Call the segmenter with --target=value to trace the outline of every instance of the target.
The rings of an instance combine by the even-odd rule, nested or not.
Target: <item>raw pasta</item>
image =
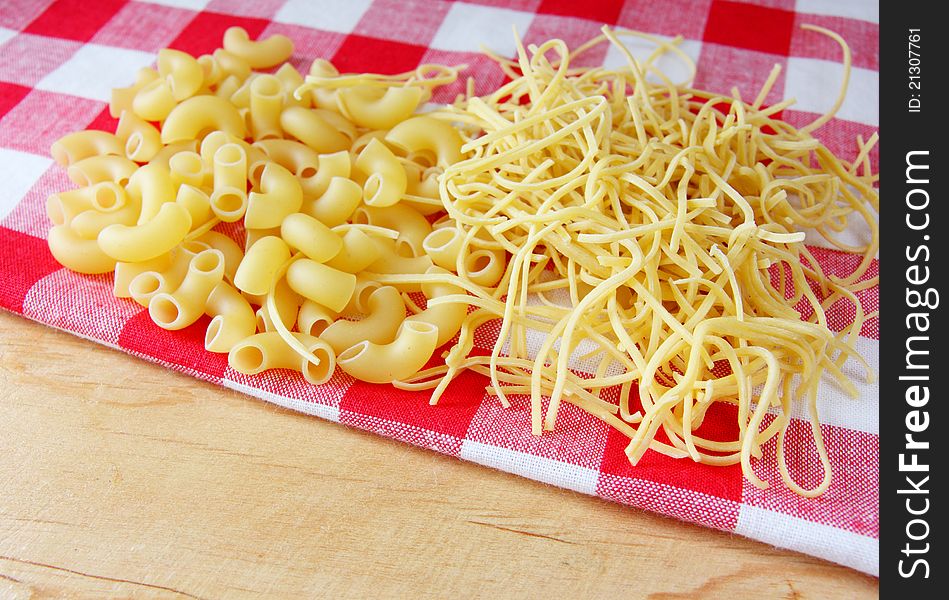
[[[116,132],[79,131],[54,142],[50,152],[80,188],[49,196],[50,250],[63,265],[82,273],[114,272],[114,294],[146,306],[153,322],[169,330],[189,327],[207,315],[205,348],[227,354],[230,368],[250,376],[269,369],[293,369],[314,385],[328,381],[336,368],[365,381],[429,391],[434,405],[460,371],[468,368],[491,377],[487,392],[507,406],[507,394],[530,394],[534,434],[554,428],[560,403],[570,401],[630,437],[626,453],[634,465],[647,449],[711,464],[740,463],[749,482],[765,487],[750,466],[765,442],[776,437],[781,477],[791,490],[816,496],[829,485],[830,472],[814,407],[819,374],[827,371],[852,390],[842,370],[865,317],[855,291],[873,283],[862,280],[877,249],[878,180],[865,159],[878,137],[860,143],[860,159],[842,162],[810,135],[839,108],[845,89],[829,114],[798,130],[774,116],[791,102],[762,106],[778,70],[753,102],[674,84],[655,64],[664,53],[679,57],[695,68],[676,44],[634,32],[609,30],[571,52],[560,39],[525,48],[518,39],[516,61],[493,56],[511,81],[483,98],[469,93],[425,115],[418,112],[436,87],[454,82],[462,68],[428,64],[398,75],[342,74],[327,60],[314,60],[305,77],[288,63],[293,43],[282,34],[255,41],[242,28],[229,28],[220,49],[197,58],[170,48],[158,53],[157,69],[141,68],[133,85],[113,90],[109,112],[120,120]],[[787,472],[783,443],[793,401],[807,400],[825,478],[813,490],[800,487]],[[848,278],[826,277],[803,245],[803,228],[814,228],[839,248],[864,254],[859,267]],[[714,441],[696,434],[710,408],[719,401],[737,407],[739,434],[735,440]],[[573,67],[574,57],[607,41],[629,60],[624,69]],[[854,214],[867,223],[872,239],[865,248],[849,248],[833,238]],[[836,302],[852,303],[857,317],[839,336],[828,329],[824,310]],[[500,320],[500,334],[489,356],[472,355],[476,330],[491,320]],[[617,38],[624,34],[653,41],[657,50],[643,62],[634,58]],[[596,372],[578,375],[570,360],[582,340]],[[810,26],[840,42],[849,73],[850,51],[837,34]],[[530,332],[541,334],[540,350],[528,352]],[[767,426],[763,416],[772,407],[779,415]]]

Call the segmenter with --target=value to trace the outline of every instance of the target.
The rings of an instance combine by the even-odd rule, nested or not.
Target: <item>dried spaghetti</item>
[[[767,487],[751,467],[766,441],[776,437],[779,468],[785,484],[803,496],[819,495],[832,478],[816,410],[817,387],[825,371],[855,396],[856,390],[841,369],[849,357],[863,362],[852,346],[866,317],[855,292],[878,282],[865,276],[878,247],[878,176],[870,172],[868,154],[878,137],[863,141],[853,164],[839,159],[809,133],[834,116],[846,90],[846,79],[832,111],[800,130],[775,117],[791,100],[764,108],[764,100],[779,73],[776,67],[756,99],[746,103],[735,90],[729,97],[671,82],[655,63],[666,52],[689,60],[675,45],[643,34],[603,28],[603,34],[571,53],[560,39],[526,49],[518,42],[518,60],[497,59],[512,81],[486,97],[465,96],[436,114],[466,131],[466,159],[445,169],[439,191],[449,219],[439,225],[456,228],[464,240],[455,275],[379,275],[379,282],[450,280],[470,293],[432,300],[475,305],[445,363],[399,385],[415,389],[433,389],[433,404],[460,369],[474,369],[492,377],[489,391],[505,404],[509,393],[530,393],[534,434],[554,428],[560,403],[573,402],[630,437],[626,453],[634,464],[650,448],[668,455],[718,465],[741,463],[746,478],[759,487]],[[785,461],[784,438],[795,401],[806,401],[824,474],[821,484],[806,490],[791,478]],[[862,262],[848,277],[826,276],[803,242],[806,229],[815,230],[841,250],[863,254]],[[719,402],[737,405],[738,438],[727,441],[707,440],[696,433],[710,406]],[[503,278],[491,287],[472,283],[464,257],[481,250],[507,257]],[[628,58],[628,69],[574,68],[570,63],[578,54],[608,39]],[[492,319],[503,319],[491,356],[470,356],[475,328]],[[855,320],[839,334],[829,329],[825,310],[839,301],[855,306]],[[866,247],[851,247],[835,239],[854,217],[866,223],[871,235]],[[620,34],[650,38],[658,49],[645,61],[637,61],[616,38]],[[571,355],[584,339],[588,358],[598,359],[595,373],[580,376],[571,369]],[[810,27],[839,41],[849,73],[850,51],[839,36],[822,28]],[[546,334],[540,348],[528,352],[530,330]],[[619,387],[619,403],[604,399],[604,389]],[[637,391],[641,410],[631,408]],[[777,417],[764,425],[769,408]],[[661,429],[668,443],[655,438]]]

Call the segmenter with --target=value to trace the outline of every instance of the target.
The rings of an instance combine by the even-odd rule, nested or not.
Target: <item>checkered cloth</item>
[[[400,72],[424,62],[468,63],[480,95],[503,83],[500,71],[478,52],[481,44],[513,57],[512,23],[529,43],[559,36],[573,46],[595,35],[603,22],[666,36],[684,35],[683,49],[698,61],[697,86],[725,93],[736,85],[745,98],[753,98],[775,63],[782,64],[783,74],[766,101],[797,98],[783,118],[799,126],[811,121],[833,102],[842,72],[839,48],[824,36],[798,28],[807,22],[841,32],[855,52],[849,94],[836,118],[818,132],[820,138],[844,159],[856,156],[856,135],[868,137],[878,126],[878,7],[869,0],[766,0],[756,3],[719,0],[641,0],[586,2],[563,0],[475,0],[452,2],[413,0],[96,0],[2,0],[0,12],[0,307],[198,377],[287,407],[544,482],[815,555],[873,574],[878,573],[879,390],[850,367],[863,398],[855,402],[828,380],[820,390],[822,429],[834,471],[833,485],[819,499],[804,499],[785,489],[778,474],[773,440],[754,469],[774,485],[763,491],[746,482],[738,466],[712,467],[648,452],[635,468],[623,454],[627,438],[572,405],[562,406],[555,431],[536,438],[530,434],[528,398],[515,397],[509,410],[484,394],[484,378],[464,373],[435,408],[428,405],[426,393],[410,393],[356,381],[340,373],[328,385],[312,387],[296,374],[280,371],[249,378],[228,368],[226,356],[203,350],[204,321],[177,333],[158,329],[139,305],[111,297],[111,276],[79,276],[60,267],[48,252],[45,198],[73,186],[49,156],[50,143],[68,132],[84,128],[115,129],[106,106],[110,88],[130,84],[137,69],[152,63],[159,48],[172,47],[197,55],[218,48],[225,28],[239,24],[253,36],[283,33],[297,44],[293,63],[303,71],[314,57],[328,57],[342,71]],[[790,472],[805,486],[818,483],[821,471],[804,413],[789,426]],[[856,259],[829,249],[813,249],[826,273],[850,273]],[[865,325],[857,348],[875,367],[879,356],[878,321]],[[623,65],[623,57],[604,45],[584,57],[586,64]],[[860,293],[868,312],[878,307],[878,289]],[[460,81],[434,98],[445,101],[463,89]],[[851,315],[835,308],[830,321],[838,327]]]

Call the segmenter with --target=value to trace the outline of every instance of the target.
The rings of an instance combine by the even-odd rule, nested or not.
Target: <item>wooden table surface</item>
[[[864,598],[878,595],[878,580],[830,563],[513,476],[279,408],[229,390],[210,385],[0,310],[0,598],[61,597],[204,598],[289,597],[476,597],[759,598]]]

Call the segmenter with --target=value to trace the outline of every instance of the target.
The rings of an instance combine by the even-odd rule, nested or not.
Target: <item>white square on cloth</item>
[[[805,111],[821,114],[827,111],[836,99],[843,75],[843,67],[841,63],[809,58],[789,57],[785,82],[784,97],[797,99],[791,109]],[[879,72],[861,68],[852,68],[846,98],[835,117],[874,126],[879,126],[879,106],[877,102],[879,86]]]
[[[533,19],[533,14],[514,10],[484,6],[475,6],[461,2],[455,2],[451,7],[430,45],[433,49],[461,52],[480,52],[483,46],[503,56],[513,57],[516,49],[512,26],[516,27],[520,36],[525,35]]]
[[[0,221],[7,217],[53,162],[50,158],[0,147],[0,181],[4,182],[3,193],[0,193]]]
[[[134,82],[136,73],[140,68],[153,64],[156,56],[152,53],[93,44],[85,44],[71,57],[37,83],[37,89],[108,102],[113,88],[128,86]]]
[[[12,30],[6,28],[0,27],[0,45],[1,45],[16,35],[16,32]]]
[[[832,1],[822,0],[797,0],[795,10],[799,13],[813,14],[858,19],[875,23],[879,23],[879,3],[874,0],[836,0]]]
[[[351,33],[372,3],[371,0],[289,0],[278,11],[273,20],[277,22],[309,27],[321,30],[342,33]]]

